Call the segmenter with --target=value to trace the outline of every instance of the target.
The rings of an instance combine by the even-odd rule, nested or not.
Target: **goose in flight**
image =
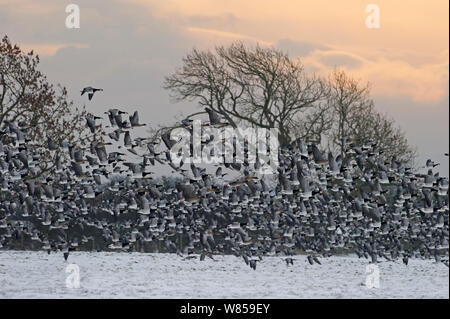
[[[85,87],[81,92],[81,96],[85,93],[89,94],[88,95],[88,99],[91,100],[92,100],[94,93],[98,91],[103,91],[103,89],[99,89],[95,88],[88,86],[90,87]]]
[[[430,159],[429,158],[426,162],[426,167],[429,168],[433,168],[439,165],[440,165],[440,163],[436,163]]]
[[[215,111],[207,107],[206,106],[205,110],[208,114],[209,119],[210,123],[208,124],[213,125],[218,125],[223,124],[221,125],[228,124],[228,123],[221,122],[222,119],[220,115]]]
[[[135,111],[132,116],[129,116],[129,120],[130,120],[131,127],[139,127],[147,125],[145,124],[140,124],[139,121],[138,111]]]
[[[97,128],[95,124],[95,120],[99,119],[103,119],[101,117],[95,116],[88,114],[85,118],[87,122],[87,126],[88,126],[92,134],[93,133],[94,133],[96,128]]]

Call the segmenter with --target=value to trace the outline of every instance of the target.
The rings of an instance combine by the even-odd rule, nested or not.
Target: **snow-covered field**
[[[282,257],[267,257],[257,265],[256,272],[249,268],[242,260],[232,256],[215,256],[215,261],[208,258],[203,262],[197,259],[185,260],[174,254],[113,253],[72,252],[66,264],[61,253],[54,253],[23,251],[0,251],[0,298],[449,298],[449,270],[445,265],[429,260],[410,260],[408,267],[400,262],[382,262],[378,264],[380,275],[380,288],[369,289],[365,284],[368,261],[354,256],[340,256],[322,259],[322,265],[309,265],[305,256],[295,256],[294,265],[287,267]],[[66,279],[70,274],[65,272],[66,266],[71,263],[77,264],[80,270],[80,288],[66,288]]]

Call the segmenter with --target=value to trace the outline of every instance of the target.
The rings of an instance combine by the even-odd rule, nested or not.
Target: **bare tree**
[[[348,139],[352,139],[356,144],[361,145],[368,142],[375,143],[385,159],[390,160],[395,156],[399,160],[412,163],[416,154],[415,150],[409,145],[406,137],[403,131],[396,125],[394,120],[380,113],[375,110],[374,103],[370,95],[370,84],[361,85],[361,82],[351,77],[343,71],[335,69],[329,78],[328,84],[330,88],[327,101],[328,109],[321,114],[331,114],[333,124],[325,129],[322,133],[328,136],[331,148],[343,155],[346,146],[344,142]]]
[[[292,134],[294,137],[299,138],[304,141],[313,142],[319,146],[326,138],[327,133],[333,128],[334,118],[334,114],[330,108],[326,103],[319,103],[317,106],[307,111],[302,114],[302,118],[296,119],[297,124],[293,125]]]
[[[356,144],[362,145],[364,142],[370,141],[376,144],[382,158],[389,161],[393,158],[402,162],[414,165],[414,161],[417,155],[416,149],[409,144],[405,134],[400,127],[396,125],[394,120],[386,115],[375,111],[374,107],[370,107],[366,112],[360,113],[353,117],[354,121],[354,125],[352,127],[351,135]]]
[[[312,75],[307,75],[300,61],[290,59],[286,53],[270,47],[247,47],[241,42],[236,42],[227,47],[222,46],[216,47],[214,51],[202,51],[195,49],[184,58],[182,66],[164,80],[164,88],[168,89],[175,101],[194,100],[202,107],[208,107],[220,114],[232,125],[242,124],[257,127],[270,128],[275,127],[279,129],[279,140],[281,145],[287,145],[294,137],[320,144],[324,142],[328,144],[328,148],[343,155],[346,141],[351,138],[361,143],[374,141],[386,156],[396,156],[400,159],[408,161],[414,158],[415,152],[409,145],[403,132],[396,126],[393,120],[376,112],[370,93],[370,85],[350,77],[344,71],[335,69],[326,81]],[[167,128],[163,127],[153,133],[166,132],[175,126]]]
[[[31,52],[25,53],[16,45],[12,44],[6,35],[0,42],[0,128],[11,122],[18,123],[22,130],[27,131],[27,138],[32,141],[28,144],[41,154],[41,165],[39,174],[49,171],[53,166],[54,161],[48,148],[49,140],[59,145],[63,141],[82,148],[92,135],[86,129],[86,112],[84,108],[75,108],[72,102],[67,99],[67,89],[58,85],[56,89],[49,83],[44,75],[38,70],[39,56]],[[56,156],[62,156],[60,160],[64,161],[64,152],[57,152]]]
[[[347,75],[345,72],[335,69],[329,78],[328,84],[330,89],[327,101],[329,112],[333,113],[332,117],[334,123],[331,129],[327,134],[332,145],[338,148],[338,152],[343,155],[345,147],[345,139],[352,137],[353,126],[355,125],[355,118],[361,114],[366,114],[368,109],[372,108],[373,102],[369,95],[370,91],[369,84],[362,85],[356,80]]]
[[[300,117],[303,112],[317,105],[326,95],[326,87],[321,79],[306,74],[300,61],[290,59],[287,54],[274,48],[268,48],[257,46],[253,48],[247,47],[241,42],[237,42],[227,47],[222,46],[216,47],[214,52],[194,50],[183,59],[183,65],[165,80],[164,87],[170,90],[176,101],[193,100],[203,107],[207,106],[223,116],[233,126],[242,123],[252,126],[267,128],[278,127],[280,143],[284,146],[291,141],[293,129],[298,126]]]

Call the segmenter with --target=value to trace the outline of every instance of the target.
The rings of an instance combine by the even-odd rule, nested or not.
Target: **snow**
[[[365,285],[368,260],[359,259],[355,256],[336,256],[321,259],[322,265],[310,265],[304,256],[294,256],[294,265],[287,267],[283,257],[267,257],[257,264],[256,272],[247,266],[242,259],[232,256],[214,256],[215,262],[206,256],[205,262],[198,259],[185,260],[174,254],[158,254],[99,252],[71,252],[67,263],[61,253],[53,253],[49,255],[42,251],[0,251],[0,298],[251,298],[449,298],[449,269],[443,264],[428,260],[411,259],[407,267],[401,261],[378,263],[380,274],[380,287],[370,289]],[[80,288],[66,288],[66,266],[71,263],[78,264],[80,271]]]

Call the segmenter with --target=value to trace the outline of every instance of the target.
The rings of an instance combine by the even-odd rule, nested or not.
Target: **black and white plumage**
[[[91,100],[92,100],[93,96],[94,96],[95,92],[99,91],[103,91],[103,89],[94,88],[89,86],[84,88],[83,88],[81,92],[81,96],[86,93],[88,94],[88,99]]]
[[[88,142],[84,147],[50,138],[42,146],[51,156],[54,165],[46,175],[39,175],[40,157],[28,144],[26,127],[10,122],[1,130],[4,137],[0,140],[0,242],[4,248],[15,247],[20,235],[46,251],[61,251],[69,257],[69,251],[76,248],[87,250],[160,251],[182,255],[199,254],[201,261],[216,254],[232,254],[241,258],[253,271],[264,256],[279,256],[281,264],[293,265],[293,255],[298,252],[306,253],[306,260],[313,268],[326,263],[328,256],[341,252],[353,252],[373,263],[401,260],[407,265],[409,258],[425,258],[447,264],[449,237],[448,179],[433,171],[438,164],[432,161],[425,164],[429,171],[425,174],[417,172],[395,158],[387,159],[373,142],[358,146],[350,142],[343,156],[325,152],[316,145],[297,140],[279,151],[279,168],[272,177],[258,175],[255,165],[247,163],[215,163],[211,169],[196,163],[173,162],[170,150],[176,143],[168,132],[162,136],[163,143],[151,142],[144,137],[135,137],[136,130],[129,129],[141,126],[137,112],[128,118],[125,111],[111,108],[107,113],[110,126],[105,135]],[[177,178],[159,181],[151,175],[163,165],[172,169]],[[88,114],[86,124],[91,133],[100,134],[101,118]],[[224,123],[212,112],[207,126]],[[131,152],[117,151],[118,145]],[[184,122],[188,130],[191,122]]]

